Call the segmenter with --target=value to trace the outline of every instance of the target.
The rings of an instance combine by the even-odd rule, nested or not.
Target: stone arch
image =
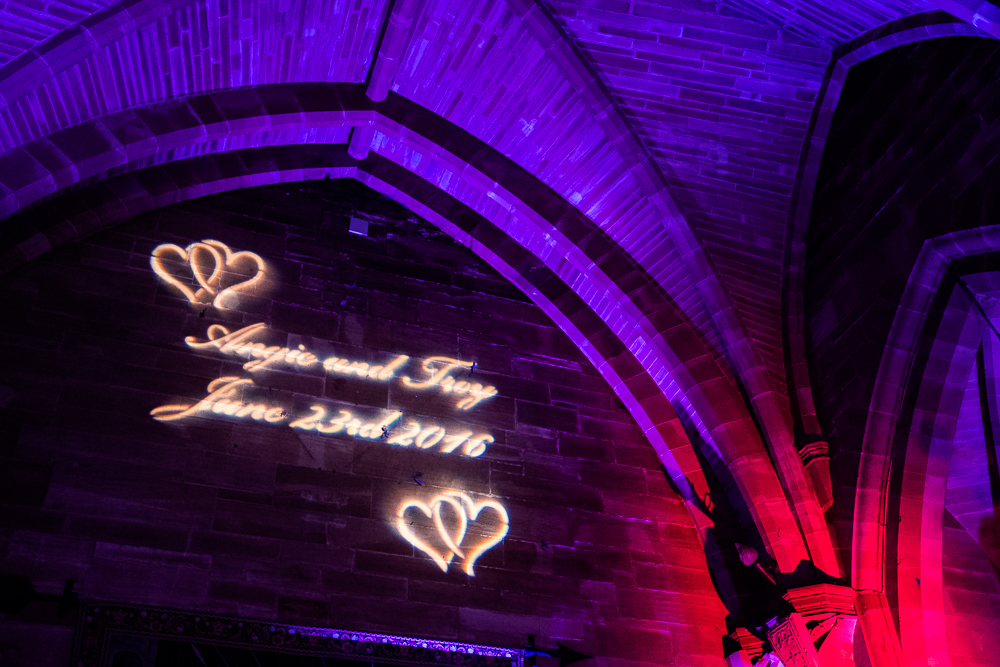
[[[328,26],[320,30],[328,35],[352,34],[315,51],[342,54],[328,62],[288,36],[270,51],[243,34],[247,16],[235,21],[238,9],[201,0],[176,0],[170,3],[119,3],[44,42],[0,70],[0,148],[14,147],[73,129],[73,121],[85,125],[101,114],[145,106],[155,100],[240,86],[309,81],[370,82],[377,68],[386,63],[373,30],[358,34]],[[543,6],[527,0],[512,0],[509,5],[530,41],[531,58],[558,71],[559,84],[571,91],[574,113],[587,115],[608,146],[588,148],[582,177],[556,175],[582,171],[567,163],[546,174],[540,167],[528,170],[588,214],[611,235],[615,242],[681,304],[713,348],[711,354],[724,359],[730,373],[747,389],[745,394],[807,547],[808,557],[825,573],[838,577],[840,570],[816,495],[794,446],[793,422],[782,387],[771,378],[759,350],[711,260],[669,192],[663,178],[619,108]],[[217,68],[167,51],[186,40],[220,50]],[[365,0],[356,6],[351,21],[386,15],[372,25],[389,22],[389,5],[381,0]],[[487,143],[511,146],[513,117]],[[363,155],[371,121],[356,118],[355,126],[368,128],[353,134]],[[392,48],[409,38],[402,26],[416,21],[393,22]],[[532,139],[530,148],[551,155],[554,138]],[[504,150],[523,165],[534,160],[529,151]],[[391,12],[411,10],[418,19],[422,3],[409,1]],[[161,48],[143,52],[146,36]],[[595,195],[582,194],[597,180],[602,180]],[[378,73],[379,92],[385,85],[384,67]],[[639,221],[634,228],[622,222],[626,215]],[[687,408],[696,429],[699,411]],[[608,154],[613,153],[615,163],[609,169]],[[701,435],[708,443],[715,439],[702,431]]]
[[[639,180],[646,198],[656,206],[674,244],[678,246],[686,269],[693,278],[700,298],[709,315],[709,323],[718,339],[726,360],[747,391],[749,407],[753,410],[782,486],[791,501],[792,509],[813,563],[827,575],[838,577],[841,572],[819,503],[815,484],[809,480],[802,460],[795,452],[793,419],[787,400],[771,379],[763,359],[712,260],[667,189],[664,177],[631,129],[628,119],[608,93],[549,12],[532,0],[512,0],[511,4],[542,44],[546,44],[556,61],[583,90],[602,127],[630,167],[643,173]],[[633,250],[626,244],[622,244],[626,251]]]
[[[817,179],[828,132],[849,71],[854,65],[897,47],[929,39],[957,36],[989,37],[982,30],[943,11],[916,15],[895,21],[868,32],[840,48],[832,58],[812,114],[796,174],[793,199],[785,245],[785,286],[783,290],[783,322],[785,342],[788,347],[789,394],[794,400],[793,407],[794,417],[807,442],[811,438],[823,438],[816,414],[807,367],[803,302],[804,296],[804,269],[806,257],[806,237]]]
[[[920,377],[916,400],[906,433],[897,433],[897,438],[906,438],[900,495],[899,524],[895,553],[897,561],[896,576],[900,630],[900,642],[905,660],[910,664],[949,664],[948,640],[945,630],[944,589],[942,566],[944,508],[952,446],[961,406],[975,362],[976,353],[985,328],[984,323],[966,294],[953,285],[948,303],[938,325]]]
[[[319,127],[331,141],[353,124],[370,118],[385,140],[398,139],[389,149],[410,149],[406,156],[384,157],[376,150],[367,160],[368,182],[383,181],[380,189],[439,224],[490,261],[540,303],[563,325],[571,320],[582,334],[569,333],[604,372],[639,421],[690,502],[704,497],[708,487],[669,397],[700,420],[706,442],[715,443],[723,462],[733,470],[741,501],[749,510],[763,543],[777,558],[783,571],[790,571],[808,557],[763,446],[732,382],[682,313],[588,221],[532,179],[501,158],[482,144],[474,147],[466,161],[429,137],[455,138],[461,132],[452,126],[431,131],[432,115],[397,97],[376,106],[356,86],[332,87],[322,99],[328,108],[308,105],[317,101],[315,84],[298,88],[258,90],[261,116],[247,116],[243,107],[227,118],[230,92],[115,114],[48,140],[49,156],[59,156],[58,145],[86,137],[103,149],[76,163],[65,157],[29,178],[7,198],[9,209],[55,193],[58,184],[102,181],[106,194],[99,216],[76,216],[24,238],[4,260],[7,269],[87,230],[96,221],[107,221],[173,201],[176,196],[193,196],[277,178],[277,171],[320,178],[332,164],[348,171],[353,161],[342,148],[336,158],[325,156],[309,165],[296,165],[295,147],[271,160],[240,146],[284,145]],[[460,176],[465,192],[481,194],[461,203],[440,184],[429,181],[444,163]],[[217,162],[208,170],[220,176],[210,188],[191,177],[192,167],[174,158],[197,154]],[[227,174],[235,157],[262,162],[255,179]],[[161,171],[157,183],[191,184],[167,189],[154,197],[146,187],[153,178],[142,168]],[[294,113],[266,115],[265,104],[278,105],[283,96],[299,105]],[[445,201],[462,205],[463,212],[443,215],[434,208]],[[11,170],[40,146],[25,146],[23,155],[7,156]],[[414,177],[406,189],[397,184],[401,175]],[[486,214],[499,224],[487,222],[471,233]],[[551,240],[575,238],[577,243],[551,244]],[[422,135],[406,126],[421,127]],[[703,516],[695,525],[706,526]]]
[[[901,650],[899,639],[914,641],[918,653],[927,649],[923,613],[941,614],[939,600],[912,587],[899,590],[900,614],[905,600],[918,615],[901,624],[902,638],[897,634],[886,595],[887,541],[893,466],[903,462],[905,474],[918,476],[903,483],[923,485],[928,475],[926,453],[933,447],[941,449],[957,419],[962,396],[954,387],[966,385],[983,328],[965,294],[955,296],[952,302],[934,304],[951,296],[954,280],[947,275],[958,260],[995,253],[1000,247],[1000,227],[992,226],[943,236],[925,242],[899,304],[881,360],[864,435],[855,501],[852,558],[852,584],[858,595],[859,618],[870,650],[886,664],[906,664],[911,649]],[[931,471],[933,481],[920,504],[900,511],[908,529],[920,531],[922,540],[917,549],[941,551],[941,514],[926,517],[923,512],[933,513],[936,503],[943,505],[947,472]],[[910,567],[933,571],[934,561],[921,552]],[[935,355],[928,369],[919,362],[923,344],[923,355]],[[909,415],[906,405],[909,394],[912,398],[914,415]],[[940,589],[940,579],[928,583]],[[927,631],[935,633],[939,630],[931,626]]]
[[[0,69],[0,151],[10,149],[107,114],[181,96],[252,86],[305,82],[354,83],[367,88],[365,62],[385,60],[372,35],[364,35],[359,44],[327,44],[328,50],[343,54],[348,45],[354,63],[322,68],[323,53],[306,55],[301,43],[283,44],[292,55],[263,57],[251,72],[247,61],[263,47],[244,38],[239,7],[218,6],[205,0],[176,0],[164,3],[142,0],[115,4],[43,42]],[[650,223],[642,238],[630,239],[623,233],[615,239],[670,291],[678,280],[697,292],[706,284],[717,284],[713,273],[656,171],[620,111],[544,9],[529,0],[511,0],[510,8],[540,61],[558,71],[559,84],[571,92],[572,110],[558,120],[572,126],[572,113],[589,116],[592,128],[602,134],[608,150],[591,149],[581,162],[591,166],[581,175],[569,165],[558,170],[572,175],[561,177],[530,170],[569,200],[575,195],[565,189],[598,185],[603,203],[574,202],[584,211],[589,206],[603,211],[594,217],[603,228],[623,226],[613,218],[627,215]],[[180,32],[223,54],[218,71],[168,52],[183,42]],[[695,257],[700,257],[695,280],[678,279],[677,272],[660,266],[663,253],[676,253],[675,262],[688,263]],[[382,0],[363,0],[350,19],[359,22],[362,13],[377,24],[389,5]],[[540,140],[537,132],[525,149],[529,155],[559,139],[555,137]],[[411,10],[418,19],[423,2],[407,2],[395,11]],[[721,293],[715,295],[719,312],[728,312],[728,302]],[[148,54],[141,40],[146,37],[160,48]],[[516,119],[507,119],[502,130],[518,129]],[[505,153],[525,165],[519,154],[507,147]],[[685,246],[677,249],[673,236],[686,238]],[[379,88],[385,85],[383,67],[379,71]],[[319,30],[334,34],[341,32],[321,25]],[[734,349],[741,343],[734,337],[727,344]],[[608,151],[615,154],[615,164],[607,163]],[[486,142],[498,145],[505,143],[494,137]],[[306,21],[321,20],[311,13]],[[405,43],[408,36],[392,35]]]

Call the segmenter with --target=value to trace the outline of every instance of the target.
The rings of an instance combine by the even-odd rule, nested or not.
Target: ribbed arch
[[[875,659],[886,665],[905,664],[886,596],[887,550],[888,521],[894,460],[916,471],[932,444],[941,448],[941,439],[949,436],[940,429],[957,419],[962,397],[954,391],[944,392],[943,388],[967,382],[981,334],[982,322],[968,316],[972,303],[964,303],[960,309],[953,306],[951,320],[940,319],[945,331],[925,390],[920,383],[926,369],[916,367],[921,344],[936,345],[937,325],[932,317],[935,299],[941,298],[942,285],[949,296],[952,288],[947,275],[953,265],[964,258],[980,257],[1000,250],[1000,227],[993,226],[945,235],[925,242],[913,269],[893,321],[879,367],[864,434],[855,500],[852,551],[852,585],[858,593],[859,620]],[[944,503],[944,487],[937,499],[934,488],[927,490],[929,500],[908,509],[908,528],[923,531],[940,530],[940,515],[936,529],[922,512],[934,510],[933,502]],[[906,414],[904,399],[912,390],[916,417],[904,428],[899,427]],[[943,411],[942,425],[931,420],[921,433],[920,416]],[[900,589],[900,604],[906,597],[922,611],[924,601],[913,601],[913,588]],[[910,437],[926,439],[926,447],[915,446],[911,457],[909,449]],[[940,544],[931,533],[926,549],[940,548]],[[923,633],[922,625],[914,625],[911,618],[908,632]],[[916,568],[928,567],[927,561],[917,560]],[[928,338],[928,321],[933,330]],[[932,604],[927,613],[936,613]]]
[[[899,524],[895,557],[901,646],[906,664],[948,666],[950,662],[945,625],[943,567],[943,521],[950,459],[962,402],[975,366],[975,356],[986,326],[969,297],[955,285],[947,306],[936,329],[919,381],[916,399],[906,432],[896,434],[905,450],[899,504]]]
[[[852,67],[889,50],[924,40],[956,36],[987,37],[988,33],[943,11],[907,17],[879,27],[860,36],[842,47],[831,62],[810,121],[810,126],[800,159],[795,184],[794,205],[791,209],[785,247],[784,334],[790,357],[789,372],[790,382],[789,391],[795,393],[796,417],[805,435],[822,435],[812,395],[805,350],[804,285],[807,235],[813,200],[824,148],[845,81]]]
[[[276,5],[230,3],[211,0],[141,0],[112,6],[46,41],[0,70],[0,151],[5,151],[124,109],[144,107],[180,96],[292,82],[363,83],[374,65],[376,41],[389,5],[383,0],[336,4],[321,0],[293,3],[286,13]],[[437,65],[449,81],[464,76],[484,87],[482,96],[503,89],[519,90],[520,98],[483,111],[485,117],[457,117],[458,124],[523,166],[536,165],[530,171],[603,228],[681,304],[713,342],[716,355],[741,348],[740,335],[719,346],[715,314],[732,317],[729,301],[662,182],[618,111],[545,14],[533,2],[514,0],[508,5],[500,1],[484,20],[503,57],[514,51],[522,55],[500,78],[480,76],[476,71],[457,73],[420,55],[427,45],[416,39],[402,66],[434,74]],[[557,108],[536,104],[524,82],[537,80],[541,74],[561,92]],[[411,19],[433,29],[447,9],[428,2],[405,3],[419,12]],[[413,89],[398,92],[427,106],[433,104],[417,80]],[[457,116],[454,106],[428,107],[445,117]],[[275,41],[292,26],[302,39]],[[540,119],[538,127],[521,124],[520,113]],[[702,304],[707,286],[712,286],[713,306]],[[680,267],[699,265],[692,277]],[[721,333],[741,329],[730,322]],[[679,248],[672,236],[686,239]]]
[[[497,39],[504,54],[519,53],[496,77],[477,71],[487,53],[459,73],[449,71],[445,57],[422,56],[427,40],[414,40],[401,63],[409,77],[398,92],[457,122],[471,134],[495,146],[586,215],[679,304],[709,345],[709,353],[739,376],[776,465],[780,485],[790,497],[796,524],[808,543],[807,558],[828,574],[839,575],[826,525],[793,444],[792,427],[784,387],[775,385],[722,280],[620,111],[550,17],[534,3],[513,0],[474,17],[488,44]],[[241,4],[199,0],[158,5],[147,2],[115,5],[24,55],[0,71],[0,148],[16,149],[91,123],[96,117],[170,98],[241,87],[308,81],[365,82],[377,57],[376,46],[388,5],[382,0],[349,3],[339,14],[323,1],[293,3],[286,12],[273,5],[250,4],[245,16]],[[442,22],[448,13],[439,3],[411,3],[419,12],[412,18],[425,27]],[[450,101],[429,92],[446,86],[456,75],[468,77],[463,88]],[[535,95],[528,83],[545,79],[545,87],[560,91],[558,104]],[[507,88],[518,92],[500,108],[482,101]],[[430,67],[437,85],[411,75],[421,69]],[[317,26],[301,30],[301,39],[291,39],[289,26]],[[476,115],[468,115],[468,98],[479,98]],[[260,116],[259,109],[246,109],[247,116]],[[696,429],[699,411],[690,409]],[[446,29],[438,37],[452,40]],[[674,390],[675,401],[687,400]],[[708,443],[717,437],[702,433]]]
[[[114,200],[126,202],[118,216],[154,204],[143,179],[168,192],[172,183],[192,182],[192,193],[204,192],[195,173],[178,156],[220,154],[213,167],[220,183],[236,185],[242,181],[225,171],[245,169],[245,165],[226,167],[235,147],[275,144],[300,145],[304,136],[325,137],[331,141],[351,125],[368,120],[374,123],[381,137],[368,161],[379,169],[370,176],[384,183],[387,193],[437,222],[448,220],[447,231],[488,259],[501,257],[521,275],[519,286],[548,275],[554,294],[543,292],[562,315],[549,308],[556,322],[572,319],[586,339],[569,332],[600,369],[616,369],[609,379],[656,446],[679,486],[690,498],[703,497],[708,490],[686,438],[671,404],[679,406],[690,428],[718,450],[733,474],[741,495],[733,501],[748,507],[763,541],[787,573],[809,558],[773,467],[733,380],[680,309],[593,224],[535,180],[485,146],[474,147],[466,160],[427,137],[447,137],[458,149],[468,150],[468,141],[456,139],[457,127],[433,129],[434,116],[396,96],[377,106],[361,94],[358,86],[300,86],[258,89],[261,117],[229,112],[232,92],[125,112],[49,140],[52,149],[84,137],[105,148],[74,164],[66,157],[13,193],[21,206],[55,191],[58,184],[119,175],[133,181],[107,179]],[[74,220],[23,239],[18,245],[21,262],[74,235],[78,223]],[[446,214],[430,215],[436,202],[458,199],[464,207],[491,222],[481,239]],[[294,107],[298,112],[268,115],[265,108]],[[162,170],[157,178],[136,170],[142,167]],[[266,162],[258,171],[288,171]],[[18,259],[8,255],[7,266]],[[27,146],[25,156],[37,147]]]

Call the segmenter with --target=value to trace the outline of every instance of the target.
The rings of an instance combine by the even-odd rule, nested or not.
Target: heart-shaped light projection
[[[249,290],[265,277],[265,263],[259,255],[248,251],[234,252],[221,241],[207,239],[200,242],[193,243],[184,248],[174,244],[161,244],[153,250],[150,260],[151,267],[159,277],[182,293],[193,304],[208,303],[206,296],[215,296],[211,302],[217,309],[227,309],[226,300],[236,293]],[[247,259],[256,265],[256,274],[247,280],[222,288],[221,283],[226,271],[232,269],[234,265]],[[175,254],[180,261],[188,263],[195,283],[199,286],[196,291],[173,275],[164,266],[164,259]],[[198,260],[207,254],[211,261],[211,268],[207,276],[203,262]]]
[[[464,569],[467,575],[474,576],[473,567],[477,559],[504,539],[509,529],[509,518],[505,508],[496,501],[490,499],[474,503],[465,493],[459,493],[460,497],[468,507],[468,516],[471,521],[476,521],[482,509],[494,509],[499,515],[501,523],[492,535],[474,547],[471,553],[464,558]]]
[[[415,507],[425,514],[428,519],[432,518],[434,512],[428,505],[418,500],[408,500],[401,505],[397,514],[397,527],[402,536],[412,545],[430,556],[443,572],[447,572],[450,563],[455,554],[449,549],[446,556],[442,556],[439,552],[418,537],[409,527],[405,519],[405,514],[408,509]]]
[[[432,500],[431,505],[434,515],[434,523],[440,535],[451,551],[464,559],[465,555],[459,546],[464,539],[468,525],[468,519],[460,502],[456,499],[446,495],[441,495]],[[457,513],[459,522],[454,540],[450,535],[442,520],[441,508],[444,503],[451,505]]]
[[[495,500],[489,499],[476,502],[465,493],[457,490],[447,490],[433,498],[427,503],[414,499],[403,501],[397,512],[397,527],[401,535],[415,547],[429,555],[445,573],[455,555],[464,559],[463,569],[468,576],[474,576],[474,565],[478,558],[504,539],[509,529],[509,517],[504,507]],[[483,509],[493,509],[498,515],[501,523],[492,534],[469,550],[463,551],[462,544],[466,537],[470,520],[476,522]],[[411,508],[416,508],[429,519],[433,519],[439,537],[447,548],[443,554],[415,534],[411,529],[405,518],[406,512]],[[459,518],[454,534],[445,525],[441,511],[444,505],[450,506]]]

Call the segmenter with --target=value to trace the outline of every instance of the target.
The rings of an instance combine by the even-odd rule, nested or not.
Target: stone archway
[[[961,405],[985,325],[968,296],[962,292],[949,272],[963,259],[995,253],[1000,246],[1000,227],[988,227],[966,232],[958,232],[927,241],[923,247],[898,308],[881,362],[866,426],[856,496],[851,582],[858,594],[859,616],[869,649],[888,664],[904,664],[910,660],[947,659],[941,592],[941,530],[950,446]],[[888,572],[897,570],[900,634],[896,633],[886,593]],[[898,553],[910,561],[888,567]],[[892,525],[894,503],[898,503],[898,529]]]
[[[326,128],[334,140],[340,130],[374,112],[372,103],[352,86],[324,99],[329,108],[302,110],[302,100],[316,102],[317,85],[285,91],[299,101],[300,112],[250,118],[232,100],[232,92],[166,107],[118,113],[105,125],[88,127],[56,139],[105,138],[105,152],[96,152],[79,166],[64,163],[17,190],[26,201],[59,185],[61,178],[84,179],[108,173],[109,200],[127,202],[115,211],[106,208],[100,216],[104,225],[118,217],[187,196],[281,178],[322,177],[332,163],[347,176],[352,164],[364,165],[362,180],[405,203],[499,266],[504,273],[555,309],[562,324],[575,321],[582,347],[595,358],[664,457],[665,465],[692,500],[704,498],[708,489],[668,395],[680,402],[692,428],[720,452],[719,470],[735,469],[740,504],[745,502],[761,535],[763,526],[775,526],[774,534],[785,531],[781,541],[765,535],[762,543],[778,560],[781,571],[790,572],[809,557],[803,549],[769,459],[735,387],[697,332],[665,295],[621,254],[588,220],[510,164],[480,145],[473,147],[470,163],[444,148],[444,164],[466,179],[466,197],[477,209],[455,199],[445,188],[422,177],[443,171],[426,150],[432,144],[434,116],[400,99],[390,99],[375,126],[397,134],[397,143],[388,146],[392,161],[376,153],[358,164],[340,149],[336,156],[301,160],[292,146],[272,157],[249,148],[215,154],[227,146],[282,141],[315,125]],[[72,239],[87,224],[81,219],[57,225],[46,234],[34,234],[19,245],[24,259],[56,242]],[[179,153],[205,151],[214,162],[207,168],[170,160]],[[163,185],[146,186],[160,174],[173,183],[191,183],[174,194],[169,184],[158,200],[149,194]],[[203,169],[214,175],[210,190],[190,175]],[[282,91],[271,87],[263,97],[267,104],[278,105]],[[116,130],[133,140],[109,147]],[[143,165],[142,150],[151,172],[130,172],[130,167]],[[407,120],[422,128],[420,135],[399,122]],[[203,123],[198,113],[213,115],[214,123]],[[647,350],[641,363],[630,349]],[[453,142],[458,134],[452,126],[444,135]],[[217,112],[236,107],[231,118]],[[505,208],[494,205],[504,197],[510,200]],[[492,211],[496,225],[481,216]],[[151,133],[159,120],[163,134]],[[356,96],[360,109],[349,108]],[[411,151],[403,155],[392,155],[400,149]]]

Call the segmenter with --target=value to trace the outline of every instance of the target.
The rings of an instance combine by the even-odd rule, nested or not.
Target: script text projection
[[[509,529],[509,517],[504,507],[495,500],[489,499],[476,502],[467,494],[458,490],[446,490],[426,503],[416,498],[405,500],[399,507],[397,513],[397,531],[413,546],[430,556],[443,572],[447,572],[455,555],[463,559],[462,569],[468,576],[475,576],[473,566],[480,556],[504,539]],[[464,548],[470,522],[476,522],[484,510],[491,510],[495,515],[496,526],[491,533],[488,529],[480,541]],[[409,510],[415,510],[433,521],[436,536],[440,541],[439,550],[417,535],[411,526],[420,517]],[[450,528],[446,523],[443,510],[447,507],[452,516]],[[429,530],[423,531],[431,534],[430,538],[435,535]]]
[[[209,382],[206,396],[194,403],[164,405],[153,409],[150,414],[159,421],[174,421],[197,415],[207,416],[212,414],[277,424],[286,423],[291,428],[328,435],[343,434],[359,438],[382,439],[391,445],[429,450],[435,448],[442,453],[458,452],[471,457],[480,457],[494,440],[488,433],[476,434],[471,430],[423,424],[415,419],[403,419],[400,411],[385,411],[377,416],[368,416],[341,409],[330,415],[327,406],[315,403],[306,414],[290,415],[288,407],[256,398],[254,379],[227,375]],[[453,372],[472,369],[473,363],[443,356],[428,357],[420,364],[424,377],[415,379],[396,373],[405,370],[410,361],[409,355],[398,355],[380,364],[329,355],[321,357],[301,344],[294,348],[268,344],[262,340],[269,332],[265,323],[257,323],[232,331],[219,323],[208,326],[205,341],[190,335],[184,339],[188,347],[247,359],[242,368],[252,374],[274,369],[307,371],[320,368],[329,374],[353,377],[375,382],[389,382],[398,377],[403,386],[414,391],[436,390],[441,394],[457,397],[456,408],[465,412],[498,394],[495,387],[454,377]],[[265,264],[260,256],[248,251],[234,252],[220,241],[205,240],[182,247],[172,244],[161,244],[154,249],[150,261],[155,273],[194,303],[211,303],[222,310],[230,305],[228,298],[257,284],[265,276]],[[164,267],[164,261],[188,262],[194,283],[187,285]],[[249,264],[256,272],[250,279],[234,283],[226,277],[237,263]]]
[[[159,277],[181,293],[193,304],[210,304],[221,310],[234,307],[237,293],[250,291],[264,279],[266,271],[263,259],[257,254],[247,251],[232,252],[230,248],[220,241],[209,239],[192,243],[185,248],[172,244],[161,244],[153,250],[150,260],[151,267]],[[168,270],[168,265],[181,264],[188,263],[195,284],[190,286]],[[243,280],[235,281],[248,273],[253,274]]]
[[[458,451],[467,456],[477,457],[485,453],[486,446],[495,440],[488,434],[483,433],[475,435],[469,429],[450,433],[443,427],[435,425],[425,427],[417,420],[408,420],[404,426],[390,430],[403,414],[398,411],[387,411],[379,418],[361,418],[346,410],[340,410],[335,417],[327,419],[327,409],[320,405],[312,405],[310,414],[290,421],[288,427],[330,435],[341,433],[364,439],[384,439],[387,444],[405,447],[412,445],[419,449],[430,449],[440,445],[438,451],[446,454]],[[163,405],[153,409],[150,414],[159,421],[173,421],[200,414],[215,414],[276,424],[284,423],[290,419],[287,409],[282,406],[246,399],[246,391],[255,387],[253,379],[228,376],[213,380],[208,386],[208,395],[196,403]]]
[[[257,323],[232,332],[222,325],[214,324],[208,328],[206,341],[200,341],[192,336],[185,337],[185,344],[195,349],[216,349],[225,354],[249,359],[242,367],[250,373],[280,366],[286,369],[313,368],[320,364],[326,372],[385,382],[391,380],[409,361],[410,357],[402,354],[380,366],[331,355],[322,360],[302,345],[295,349],[270,345],[254,340],[268,331],[264,323]],[[470,369],[473,363],[442,356],[424,359],[422,368],[427,377],[419,381],[404,375],[400,378],[403,385],[412,390],[431,390],[437,388],[440,393],[461,397],[456,404],[457,409],[468,411],[483,401],[497,395],[496,387],[457,379],[449,374],[458,369]]]

